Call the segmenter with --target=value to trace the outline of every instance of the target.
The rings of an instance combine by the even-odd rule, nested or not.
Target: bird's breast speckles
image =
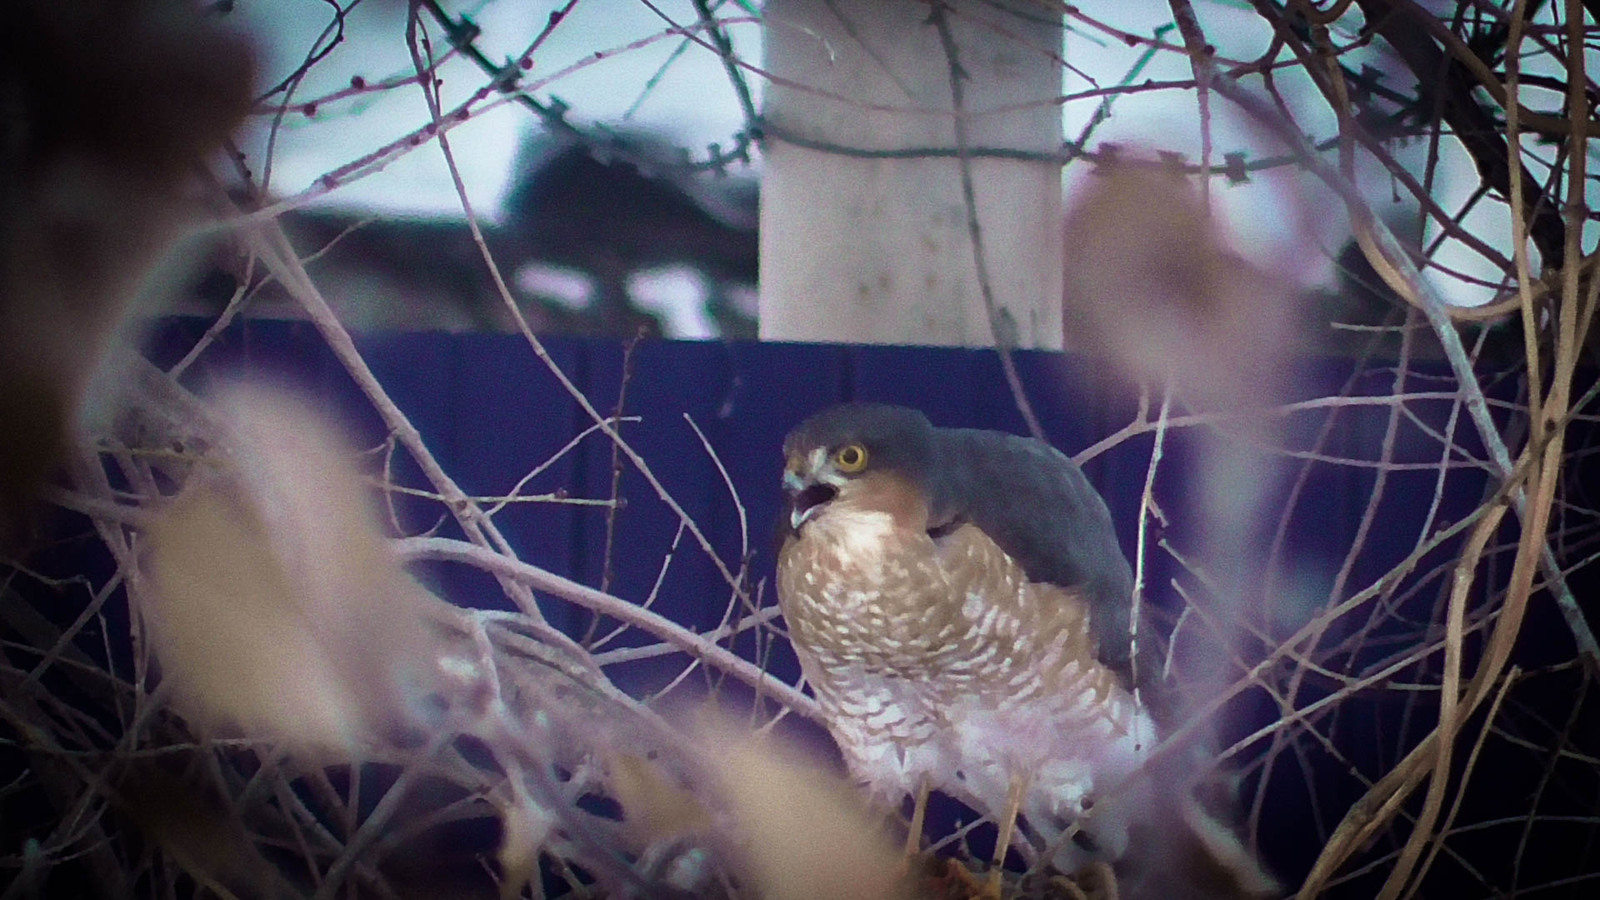
[[[940,632],[943,617],[933,614],[948,589],[931,553],[931,543],[924,533],[900,528],[893,517],[880,511],[831,508],[805,525],[800,536],[786,544],[779,561],[779,595],[797,643],[814,645],[819,655],[893,666],[896,662],[909,663],[927,651]]]
[[[1064,767],[1059,779],[1041,772],[1041,788],[1070,793],[1068,781],[1087,787],[1102,759],[1137,759],[1149,737],[1137,738],[1144,713],[1094,653],[1086,601],[1073,590],[1029,581],[1018,564],[977,528],[967,524],[936,540],[920,530],[897,527],[892,516],[831,508],[808,522],[780,553],[778,587],[786,619],[809,680],[828,715],[829,725],[857,776],[882,784],[896,784],[947,757],[965,767],[1017,772],[1052,761]],[[1005,781],[996,782],[1003,801]]]

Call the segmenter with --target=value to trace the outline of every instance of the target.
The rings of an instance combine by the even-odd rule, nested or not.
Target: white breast
[[[822,532],[815,536],[825,541],[833,548],[841,565],[859,570],[880,567],[886,562],[885,553],[896,527],[893,517],[887,512],[846,508],[829,508],[804,526]]]
[[[951,757],[946,723],[938,716],[922,684],[908,679],[864,670],[861,666],[849,665],[831,671],[826,689],[817,691],[819,700],[831,714],[829,726],[854,777],[870,785],[874,792],[891,801],[916,790],[922,778],[936,785],[948,779]]]

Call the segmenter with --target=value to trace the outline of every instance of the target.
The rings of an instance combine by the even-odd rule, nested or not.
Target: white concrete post
[[[768,121],[761,212],[760,335],[768,340],[992,346],[993,336],[978,284],[958,166],[954,158],[859,158],[796,145],[784,137],[874,151],[956,147],[948,59],[926,3],[909,0],[769,0],[765,9],[765,65],[775,78],[766,88],[764,116]],[[967,79],[963,83],[969,145],[1054,154],[1062,145],[1061,110],[1052,100],[1061,94],[1062,21],[1035,4],[952,2],[947,17]],[[1016,324],[1016,347],[1060,348],[1062,263],[1060,166],[1050,163],[989,158],[972,161],[979,222],[995,301]]]

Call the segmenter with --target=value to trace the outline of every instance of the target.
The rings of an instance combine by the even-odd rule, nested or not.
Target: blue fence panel
[[[874,400],[917,405],[938,425],[1026,430],[994,352],[963,349],[647,341],[632,348],[623,414],[642,417],[621,431],[731,570],[748,563],[748,586],[774,602],[771,586],[783,435],[806,415],[839,400]],[[1382,490],[1337,601],[1373,584],[1427,536],[1478,506],[1488,482],[1474,428],[1452,400],[1413,401],[1393,423],[1391,462],[1437,464],[1447,435],[1459,464],[1441,488],[1436,468],[1378,471],[1393,408],[1379,403],[1291,413],[1281,424],[1289,444],[1307,454],[1262,467],[1272,512],[1254,540],[1264,548],[1282,530],[1282,552],[1262,587],[1291,626],[1328,604],[1330,587],[1356,540],[1375,490]],[[412,334],[364,337],[359,345],[376,375],[449,474],[471,495],[500,496],[590,425],[590,419],[519,335]],[[517,553],[530,562],[594,585],[639,603],[660,583],[654,609],[700,632],[717,627],[729,607],[731,590],[712,561],[686,533],[662,573],[681,519],[633,467],[623,464],[609,563],[606,559],[607,508],[553,503],[512,503],[494,517]],[[360,391],[307,323],[240,321],[229,328],[187,377],[194,385],[247,372],[268,372],[318,396],[369,447],[387,435]],[[1048,438],[1069,455],[1082,450],[1132,421],[1140,398],[1098,363],[1060,354],[1019,352],[1015,362]],[[1131,556],[1153,435],[1146,431],[1095,456],[1084,468],[1110,505],[1122,544]],[[602,415],[614,412],[623,387],[625,347],[617,341],[547,337],[545,346],[577,388]],[[1193,548],[1207,528],[1190,493],[1199,430],[1171,431],[1156,496],[1173,521],[1150,536]],[[564,491],[573,498],[610,498],[614,448],[603,436],[592,435],[522,488],[524,494]],[[1391,710],[1363,724],[1342,720],[1338,742],[1362,771],[1380,775],[1419,725],[1407,712]],[[1322,361],[1299,368],[1296,397],[1385,396],[1395,389],[1394,371],[1371,367],[1356,374],[1348,361]],[[1459,542],[1446,542],[1391,592],[1412,621],[1429,621]],[[1266,842],[1288,871],[1309,863],[1313,810],[1287,799],[1272,812]],[[460,565],[427,571],[426,577],[451,599],[477,606],[507,605],[495,581]],[[1290,753],[1272,783],[1319,782],[1324,815],[1360,794],[1342,761],[1309,775],[1294,769]],[[204,323],[176,319],[157,328],[149,340],[152,359],[170,365],[204,332]],[[432,501],[402,496],[394,501],[404,529],[460,536],[456,524]],[[680,659],[618,669],[620,686],[639,693],[659,689],[680,670]],[[550,620],[575,636],[607,633],[614,623],[593,623],[588,612],[545,598]],[[1149,581],[1152,601],[1174,607],[1177,563],[1153,553]],[[1407,375],[1407,391],[1452,391],[1442,366]],[[1240,733],[1277,714],[1262,695],[1242,698]],[[780,644],[767,664],[781,678],[797,675],[793,654]],[[429,487],[403,450],[394,453],[400,482]],[[1364,639],[1374,660],[1393,650],[1382,627]],[[1354,634],[1366,624],[1364,615],[1335,625],[1329,641]],[[1490,386],[1499,400],[1515,399],[1517,386],[1510,381]],[[1308,678],[1305,698],[1336,689]],[[1542,632],[1559,634],[1559,622],[1541,610]],[[753,635],[736,645],[742,653],[757,652]],[[626,634],[612,647],[648,639]]]

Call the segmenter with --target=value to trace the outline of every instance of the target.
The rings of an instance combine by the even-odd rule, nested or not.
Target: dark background
[[[750,585],[770,605],[783,435],[805,416],[832,403],[854,398],[919,406],[937,425],[1026,430],[993,351],[937,348],[610,340],[550,337],[544,343],[556,362],[602,413],[614,411],[627,368],[625,414],[643,417],[622,432],[735,570],[743,547],[737,504],[685,416],[695,420],[726,469],[747,516]],[[443,466],[469,495],[500,495],[590,424],[588,418],[518,335],[399,333],[358,337],[361,353]],[[1378,459],[1389,407],[1366,405],[1297,413],[1285,420],[1289,447],[1318,450],[1328,461],[1283,460],[1260,474],[1277,511],[1288,508],[1285,550],[1262,590],[1282,603],[1279,639],[1323,603],[1373,493],[1378,469],[1357,463]],[[1436,718],[1436,696],[1376,690],[1349,696],[1316,720],[1328,746],[1297,733],[1303,751],[1279,756],[1260,829],[1263,854],[1290,885],[1297,882],[1350,804],[1424,734]],[[1600,791],[1586,768],[1556,772],[1542,788],[1527,748],[1487,741],[1457,824],[1491,823],[1456,836],[1429,876],[1430,891],[1482,885],[1459,868],[1466,859],[1493,883],[1510,884],[1511,849],[1530,807],[1545,815],[1593,813]],[[635,471],[622,471],[608,591],[638,603],[662,577],[656,611],[702,632],[721,623],[731,592],[687,534],[661,574],[679,522]],[[364,449],[382,444],[386,432],[365,399],[309,323],[241,319],[203,355],[185,381],[199,390],[213,380],[267,376],[312,394]],[[1092,359],[1055,353],[1019,352],[1015,362],[1051,442],[1072,455],[1133,420],[1139,396]],[[594,586],[603,582],[606,517],[604,508],[526,502],[506,507],[495,519],[522,559]],[[1434,553],[1384,595],[1384,618],[1364,636],[1319,661],[1356,676],[1415,646],[1448,588],[1454,541]],[[1370,586],[1415,547],[1440,480],[1436,469],[1390,472],[1344,594]],[[1124,549],[1133,556],[1139,501],[1154,437],[1145,433],[1088,460],[1085,471],[1109,502]],[[1155,492],[1171,523],[1150,533],[1183,551],[1196,548],[1203,523],[1189,510],[1196,430],[1172,430]],[[1423,428],[1449,434],[1469,457],[1482,457],[1472,426],[1444,400],[1412,402],[1395,435],[1394,463],[1437,463],[1441,446]],[[610,496],[614,453],[603,436],[594,434],[525,487],[524,494],[563,491],[574,498]],[[1393,365],[1340,360],[1306,360],[1298,369],[1298,396],[1388,396],[1398,390]],[[1580,746],[1594,737],[1592,705],[1571,697],[1582,678],[1552,672],[1531,690],[1511,692],[1527,721],[1575,719],[1564,740]],[[1590,873],[1593,825],[1524,848],[1521,883]],[[1572,645],[1546,597],[1535,597],[1515,662],[1527,669],[1571,659]],[[456,604],[506,607],[496,582],[462,566],[425,570],[422,577]],[[1488,480],[1479,466],[1448,471],[1435,530],[1480,505]],[[159,366],[178,360],[206,330],[203,318],[162,321],[149,335],[148,353]],[[623,688],[640,695],[663,687],[682,667],[682,657],[662,657],[609,670]],[[1246,692],[1226,712],[1223,743],[1273,721],[1278,709],[1265,693]],[[436,503],[397,496],[401,524],[411,533],[460,534]],[[791,681],[797,668],[783,641],[746,634],[733,646]],[[1174,611],[1180,603],[1170,584],[1182,569],[1158,547],[1149,554],[1149,601]],[[594,627],[589,612],[544,596],[544,612],[553,623],[580,638]],[[1404,390],[1450,391],[1444,368],[1410,370]],[[1386,872],[1383,866],[1336,889],[1338,896],[1371,896]],[[1337,647],[1364,623],[1366,611],[1337,622],[1320,647]],[[1295,702],[1301,708],[1339,688],[1311,677]],[[402,450],[396,452],[397,482],[427,486]],[[1262,740],[1234,761],[1248,776],[1267,748]],[[1490,566],[1487,590],[1504,588],[1508,557]],[[1486,379],[1492,396],[1515,400],[1517,384]],[[1374,842],[1374,859],[1399,847],[1404,831]],[[1405,680],[1437,677],[1437,654]],[[938,811],[933,833],[964,813],[949,806]],[[651,642],[647,635],[627,632],[606,648]],[[1469,638],[1468,672],[1482,640]],[[1509,704],[1501,717],[1514,726],[1519,712]],[[1246,777],[1245,801],[1260,779]],[[1582,600],[1586,572],[1573,583]]]

